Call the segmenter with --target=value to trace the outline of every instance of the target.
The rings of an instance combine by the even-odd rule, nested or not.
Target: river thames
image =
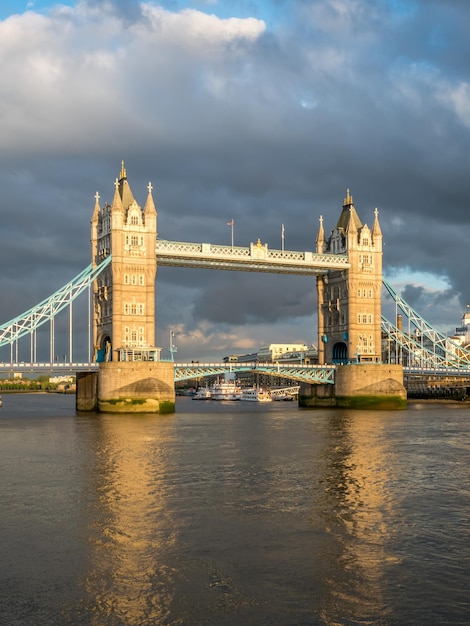
[[[4,626],[167,626],[424,625],[470,624],[470,405],[411,404],[406,411],[303,410],[282,401],[270,404],[198,402],[179,397],[176,415],[121,416],[76,413],[74,395],[4,395],[0,416],[0,623]]]

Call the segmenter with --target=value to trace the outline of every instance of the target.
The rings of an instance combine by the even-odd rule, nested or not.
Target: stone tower
[[[91,225],[92,262],[95,266],[112,253],[112,262],[95,281],[94,292],[94,313],[93,317],[95,352],[95,360],[100,362],[117,361],[158,361],[160,349],[155,347],[155,282],[157,265],[156,256],[157,214],[152,195],[152,187],[149,182],[146,202],[143,210],[135,200],[127,178],[123,161],[119,177],[115,182],[115,190],[112,204],[105,203],[100,209],[97,193]]]
[[[373,229],[361,222],[353,203],[353,199],[348,188],[340,217],[329,238],[325,238],[322,217],[317,238],[317,253],[347,254],[350,266],[348,271],[333,271],[317,278],[318,305],[319,363],[381,362],[381,301],[382,279],[382,236],[376,208]]]
[[[157,216],[150,182],[144,209],[136,202],[127,179],[123,161],[119,177],[115,182],[115,190],[112,204],[99,205],[99,194],[95,195],[95,205],[91,222],[92,264],[98,265],[111,255],[111,261],[95,281],[93,298],[94,360],[98,362],[97,370],[77,373],[76,409],[86,411],[95,410],[113,413],[169,413],[175,410],[174,363],[160,361],[160,348],[155,347],[155,299]]]

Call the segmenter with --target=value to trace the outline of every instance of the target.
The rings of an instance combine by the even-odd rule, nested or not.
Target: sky
[[[97,190],[103,203],[112,201],[115,180],[124,159],[133,195],[143,207],[150,180],[158,213],[158,229],[161,239],[230,244],[231,230],[226,223],[234,218],[234,245],[247,246],[259,238],[271,248],[281,248],[281,224],[285,226],[285,249],[314,250],[320,214],[327,234],[334,228],[348,187],[362,222],[372,225],[376,206],[384,238],[384,276],[429,323],[443,332],[454,332],[470,299],[469,263],[470,43],[466,27],[470,21],[470,4],[465,0],[231,0],[140,2],[133,0],[5,1],[0,5],[0,322],[5,322],[49,296],[90,263],[90,222]],[[317,343],[316,289],[314,278],[172,268],[157,270],[157,342],[167,357],[169,331],[174,332],[178,361],[218,359],[226,355],[254,352],[264,343]],[[86,314],[74,321],[85,332]]]

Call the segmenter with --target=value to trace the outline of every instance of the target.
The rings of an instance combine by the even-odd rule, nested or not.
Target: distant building
[[[58,384],[61,383],[75,383],[75,375],[72,376],[68,375],[66,376],[53,376],[49,377],[49,382]]]
[[[455,336],[451,337],[454,341],[462,346],[466,346],[470,344],[470,305],[467,304],[465,313],[463,315],[462,319],[461,326],[456,328]]]
[[[230,355],[223,358],[223,361],[227,363],[234,362],[244,362],[244,363],[257,361],[257,353],[248,353],[250,354],[240,355]]]
[[[223,361],[227,363],[255,363],[253,362],[266,363],[273,362],[281,365],[318,363],[318,350],[316,346],[312,344],[309,348],[306,344],[285,343],[287,344],[274,344],[264,345],[260,347],[257,353],[250,353],[242,355],[229,355],[223,358]],[[279,376],[272,376],[258,372],[254,373],[249,371],[237,373],[237,378],[242,387],[252,386],[253,384],[270,387],[282,387],[292,385],[292,380]]]
[[[223,361],[227,363],[231,363],[235,362],[242,363],[258,362],[301,363],[318,363],[318,348],[313,344],[309,347],[304,344],[285,343],[287,344],[274,344],[264,345],[259,348],[258,352],[239,355],[229,355],[224,357]]]
[[[297,354],[300,359],[300,355],[307,353],[309,347],[304,344],[295,344],[290,343],[286,344],[274,344],[264,345],[259,348],[257,355],[258,362],[275,362],[289,355]]]

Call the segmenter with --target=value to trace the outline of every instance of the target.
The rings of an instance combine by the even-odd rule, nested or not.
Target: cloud
[[[467,25],[470,5],[455,1],[376,2],[371,0],[313,0],[271,5],[272,11],[255,2],[251,17],[238,18],[247,5],[232,3],[234,17],[223,18],[221,3],[205,6],[208,13],[185,7],[187,3],[88,2],[69,7],[58,5],[40,14],[32,11],[0,21],[0,135],[3,139],[0,154],[0,263],[3,268],[0,289],[10,295],[0,303],[0,318],[6,320],[28,308],[79,272],[90,261],[89,222],[97,189],[103,202],[112,200],[113,182],[124,158],[135,197],[143,205],[148,181],[152,180],[159,217],[159,236],[164,239],[229,243],[228,219],[235,218],[235,245],[248,245],[259,237],[272,248],[280,247],[280,224],[285,224],[287,249],[314,250],[319,215],[324,215],[326,232],[335,226],[346,187],[350,187],[362,221],[372,224],[374,207],[379,208],[385,246],[384,265],[389,276],[401,271],[426,271],[447,282],[437,290],[447,298],[447,311],[442,304],[436,324],[455,327],[470,296],[466,269],[470,224],[467,208],[470,102]],[[203,349],[221,356],[234,335],[250,345],[263,335],[267,341],[292,341],[297,330],[302,341],[315,342],[315,286],[303,278],[160,269],[157,280],[157,336],[166,337],[168,326],[176,320],[188,331],[188,350],[197,350],[197,340],[212,327],[226,334],[224,344],[211,331]]]

